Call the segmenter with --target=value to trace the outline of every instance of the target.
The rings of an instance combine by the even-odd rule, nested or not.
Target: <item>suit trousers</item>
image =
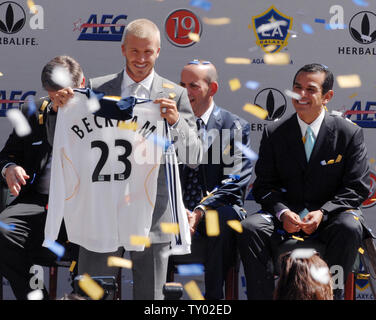
[[[34,192],[30,192],[17,197],[0,215],[0,221],[9,225],[14,225],[14,230],[7,230],[0,228],[0,273],[8,280],[17,299],[23,300],[27,299],[27,294],[33,290],[30,285],[30,280],[33,275],[29,271],[36,260],[39,264],[41,258],[46,263],[52,263],[57,258],[51,251],[42,246],[46,216],[46,206],[49,195],[44,195]],[[44,295],[47,299],[47,292],[44,287]]]
[[[163,287],[166,281],[168,262],[168,257],[161,256],[164,251],[169,249],[170,243],[154,243],[143,251],[130,251],[130,256],[133,265],[132,269],[133,281],[133,300],[164,300]],[[125,251],[122,246],[116,252],[100,253],[90,251],[80,246],[79,255],[78,274],[82,274],[87,273],[91,276],[117,276],[120,268],[107,266],[107,260],[109,256],[115,256],[122,257]],[[113,299],[113,295],[108,295],[106,299]]]
[[[255,213],[248,216],[242,221],[243,233],[238,235],[238,240],[239,250],[244,269],[247,285],[247,296],[249,300],[270,300],[273,298],[274,286],[274,275],[273,252],[276,252],[276,248],[284,239],[282,223],[273,216],[261,213]],[[327,263],[329,267],[336,265],[343,267],[344,283],[349,273],[351,272],[365,233],[361,222],[362,218],[359,210],[354,210],[361,218],[359,219],[354,219],[354,215],[349,212],[344,212],[336,214],[330,215],[327,221],[321,222],[318,228],[310,237],[318,240],[324,243],[325,251],[323,258]],[[295,234],[301,237],[303,233]]]

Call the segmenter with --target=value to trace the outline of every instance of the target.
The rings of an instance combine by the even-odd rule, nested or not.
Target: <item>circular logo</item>
[[[268,117],[264,120],[273,121],[279,120],[282,117],[286,110],[287,102],[285,97],[282,92],[274,88],[266,88],[259,92],[256,96],[254,100],[254,104],[268,111]]]
[[[197,34],[201,37],[202,30],[202,26],[201,22],[197,16],[191,11],[187,9],[178,9],[169,14],[170,15],[166,18],[165,25],[165,31],[167,38],[169,42],[176,46],[181,47],[188,47],[194,44],[196,42],[189,38],[189,33],[193,33]]]
[[[1,31],[7,34],[13,34],[19,32],[23,27],[26,21],[26,15],[24,9],[18,4],[14,2],[8,1],[0,4],[0,31]]]
[[[364,44],[369,44],[373,43],[376,39],[376,16],[373,12],[367,11],[362,11],[353,16],[350,21],[349,26],[349,31],[353,39],[359,43]]]
[[[362,205],[363,208],[366,208],[374,206],[376,203],[376,175],[372,170],[370,173],[370,190],[369,194],[368,199],[363,202]]]

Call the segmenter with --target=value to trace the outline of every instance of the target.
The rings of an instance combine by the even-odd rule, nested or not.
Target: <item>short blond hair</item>
[[[156,24],[150,20],[143,18],[139,19],[134,20],[128,24],[125,30],[125,31],[122,43],[126,46],[126,39],[127,35],[132,35],[138,38],[144,39],[147,38],[155,38],[158,42],[158,47],[160,47],[160,31]]]

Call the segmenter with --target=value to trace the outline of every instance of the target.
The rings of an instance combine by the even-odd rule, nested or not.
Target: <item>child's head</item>
[[[332,281],[328,266],[315,250],[311,249],[297,249],[281,256],[281,273],[274,295],[274,300],[333,300]]]

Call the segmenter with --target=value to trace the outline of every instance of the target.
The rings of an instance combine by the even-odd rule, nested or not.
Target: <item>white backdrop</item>
[[[32,93],[38,97],[47,94],[41,89],[40,76],[41,70],[45,63],[55,56],[65,54],[73,56],[82,66],[87,78],[118,72],[124,67],[124,59],[121,54],[120,41],[124,25],[135,19],[144,17],[153,20],[161,30],[162,46],[161,53],[156,65],[156,72],[178,83],[181,67],[194,58],[210,60],[218,69],[220,80],[220,88],[215,98],[217,104],[241,116],[252,124],[252,147],[257,153],[263,126],[270,121],[260,119],[242,110],[245,103],[257,103],[266,110],[266,96],[271,91],[274,98],[274,112],[286,102],[286,109],[281,118],[285,118],[294,111],[290,100],[284,92],[291,88],[293,75],[304,64],[318,62],[326,65],[337,75],[358,74],[361,80],[361,87],[341,89],[336,81],[334,86],[335,96],[328,106],[329,112],[336,110],[346,111],[354,108],[359,111],[375,110],[376,99],[374,95],[376,83],[373,69],[375,58],[376,2],[370,0],[358,1],[369,3],[366,7],[349,0],[338,1],[332,0],[277,0],[273,1],[257,0],[214,0],[210,1],[186,0],[109,0],[105,2],[98,0],[68,0],[62,1],[40,0],[36,2],[38,13],[31,13],[26,0],[0,1],[0,148],[4,144],[11,130],[10,122],[4,117],[6,109],[19,106],[19,102]],[[350,116],[364,129],[371,169],[375,173],[375,134],[376,122],[374,113]],[[263,60],[264,52],[257,43],[258,36],[269,39],[270,44],[284,42],[278,51],[288,53],[291,60],[287,65],[266,65]],[[371,228],[376,230],[375,206],[368,202],[363,211]],[[255,17],[263,23],[276,22],[277,28],[257,34],[253,21]],[[178,43],[188,42],[186,36],[190,30],[201,35],[200,41],[187,46],[177,46]],[[226,57],[238,57],[250,59],[250,64],[226,64]],[[227,24],[213,25],[207,19],[227,18]],[[238,79],[241,87],[233,92],[229,84],[231,79]],[[258,206],[249,200],[246,206],[249,211],[257,210]],[[247,88],[247,81],[256,81],[259,86],[255,89]],[[371,298],[370,294],[362,290],[363,298]],[[191,13],[184,12],[172,13],[180,9],[188,9]],[[280,20],[286,20],[286,26],[277,24]],[[177,36],[172,40],[168,38],[168,34]],[[200,7],[194,6],[195,3],[205,3]],[[375,187],[369,197],[374,198]],[[90,38],[90,40],[78,40],[82,37]],[[364,289],[368,284],[358,284]],[[273,7],[275,12],[267,14]],[[375,186],[376,176],[373,180]]]

